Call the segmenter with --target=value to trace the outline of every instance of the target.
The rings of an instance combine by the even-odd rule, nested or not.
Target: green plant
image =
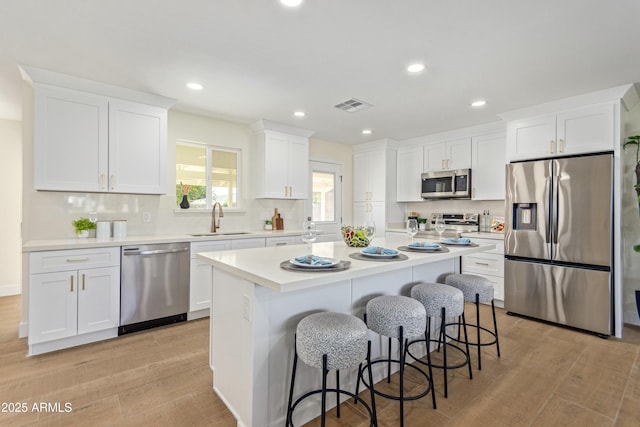
[[[80,234],[82,231],[87,230],[95,229],[96,228],[96,224],[88,219],[89,218],[80,218],[78,219],[73,221],[72,224],[74,226],[76,234]]]
[[[417,220],[419,224],[426,224],[427,222],[427,218],[418,218]]]
[[[635,167],[636,183],[634,187],[636,193],[638,204],[640,210],[640,135],[635,135],[633,136],[629,136],[623,146],[625,148],[630,145],[634,145],[636,149],[636,160]]]

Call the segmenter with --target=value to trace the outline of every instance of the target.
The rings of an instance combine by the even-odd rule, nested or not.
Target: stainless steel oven
[[[450,199],[454,198],[463,199],[471,199],[471,169],[460,169],[458,170],[451,170],[422,173],[421,178],[422,183],[421,188],[421,195],[423,199]]]

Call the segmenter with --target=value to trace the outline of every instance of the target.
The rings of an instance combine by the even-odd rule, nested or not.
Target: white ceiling
[[[21,119],[19,63],[177,99],[175,108],[245,123],[265,119],[314,130],[318,139],[346,143],[355,143],[382,138],[402,139],[499,120],[497,113],[628,83],[640,82],[640,0],[452,0],[307,0],[298,8],[286,9],[276,0],[0,0],[0,118]],[[331,107],[352,96],[372,104],[373,108],[350,114]],[[428,69],[420,75],[408,75],[404,67],[414,61],[424,61]],[[468,103],[477,98],[486,98],[489,104],[481,110],[472,110]],[[189,91],[184,83],[197,80],[206,88],[200,92]],[[306,110],[306,118],[293,118],[293,110]],[[360,135],[361,128],[372,128],[372,136]]]

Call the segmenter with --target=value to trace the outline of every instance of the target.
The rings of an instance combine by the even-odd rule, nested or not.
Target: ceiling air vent
[[[335,108],[351,113],[352,113],[371,107],[372,105],[360,100],[355,98],[351,98],[334,105]]]

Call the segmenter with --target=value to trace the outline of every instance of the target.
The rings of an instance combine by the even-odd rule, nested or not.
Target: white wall
[[[5,120],[0,119],[0,184],[0,200],[2,200],[2,209],[0,209],[0,242],[3,242],[0,246],[0,296],[19,294],[21,281],[21,247],[22,183],[22,148],[21,123],[17,121]]]

